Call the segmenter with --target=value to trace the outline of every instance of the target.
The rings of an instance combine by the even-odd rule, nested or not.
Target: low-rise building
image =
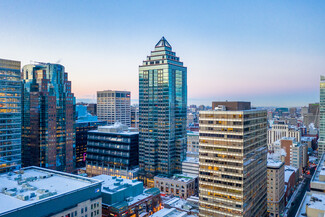
[[[199,175],[199,158],[191,157],[187,157],[182,163],[182,173],[184,174],[195,175]]]
[[[145,217],[150,215],[160,210],[161,208],[161,203],[160,192],[158,188],[153,188],[144,190],[142,182],[135,180],[124,179],[106,175],[100,175],[92,178],[99,180],[103,182],[102,189],[102,217],[134,217],[138,216]]]
[[[198,176],[196,175],[182,174],[177,174],[170,178],[162,175],[159,175],[154,177],[154,185],[160,190],[162,194],[178,196],[185,199],[193,195],[196,195],[198,190]]]
[[[324,205],[325,198],[325,194],[314,193],[310,192],[306,192],[306,193],[303,199],[297,212],[296,217],[316,217],[325,216],[325,203]]]
[[[98,130],[88,131],[87,152],[86,169],[87,175],[94,176],[104,174],[113,176],[117,176],[122,178],[135,179],[138,177],[139,151],[139,134],[136,128],[129,128],[125,125],[116,122],[113,126],[99,126]]]
[[[267,210],[269,214],[269,216],[275,217],[281,216],[279,215],[283,212],[285,205],[285,185],[284,178],[285,180],[284,173],[284,163],[280,161],[276,161],[272,159],[268,159],[267,164],[267,198],[268,206]]]
[[[48,216],[56,217],[67,216],[73,217],[78,216],[101,216],[102,212],[101,181],[70,174],[53,170],[31,166],[24,168],[18,171],[5,173],[0,176],[0,189],[3,189],[0,193],[0,216],[10,217],[27,216],[39,217]]]
[[[294,167],[285,165],[284,179],[285,183],[285,205],[290,199],[290,198],[294,191],[296,187],[296,183],[298,179],[297,175],[298,173],[298,169]]]

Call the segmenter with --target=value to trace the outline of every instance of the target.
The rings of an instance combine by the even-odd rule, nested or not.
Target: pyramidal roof
[[[164,37],[162,37],[159,42],[155,45],[156,49],[158,47],[167,47],[172,48],[170,44],[168,42]]]

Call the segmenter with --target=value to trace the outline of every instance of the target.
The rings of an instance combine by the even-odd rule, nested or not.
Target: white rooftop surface
[[[19,207],[35,203],[53,196],[59,195],[91,185],[95,181],[88,180],[84,178],[73,175],[64,175],[64,173],[57,172],[53,172],[53,173],[49,170],[39,170],[35,168],[23,170],[25,172],[21,176],[21,180],[24,184],[19,185],[17,180],[20,174],[11,173],[10,177],[7,173],[0,175],[0,213],[6,212]],[[23,199],[19,199],[20,195],[25,196],[25,200]],[[36,196],[30,197],[32,192]],[[35,179],[33,180],[26,181],[26,177],[28,179]]]
[[[277,161],[273,159],[267,159],[267,167],[278,168],[280,168],[283,163],[282,161]]]
[[[291,170],[285,170],[284,179],[285,179],[285,183],[287,183],[289,180],[291,176],[295,171]]]
[[[173,177],[169,178],[162,175],[158,175],[154,177],[162,178],[166,180],[174,180],[186,183],[193,180],[194,179],[198,177],[198,175],[186,174],[175,174]]]
[[[183,212],[178,210],[174,208],[168,209],[169,208],[165,208],[157,212],[150,216],[151,217],[189,217],[186,212]]]
[[[296,217],[306,217],[306,209],[307,203],[309,208],[317,209],[325,211],[325,195],[323,194],[311,193],[307,192],[305,195],[297,212]],[[317,198],[316,200],[314,199]]]
[[[128,184],[132,186],[140,184],[141,182],[136,180],[132,180],[119,178],[107,175],[99,175],[92,178],[94,179],[102,181],[104,181],[102,184],[102,192],[109,193],[115,193],[111,191],[117,191],[126,189],[128,187],[120,187],[124,185],[124,184]],[[104,189],[108,187],[110,191]],[[116,183],[120,183],[120,185],[115,185]]]
[[[199,132],[189,132],[188,131],[187,136],[199,136]]]
[[[182,162],[195,163],[199,163],[199,158],[190,157],[186,157],[186,158],[187,159]]]

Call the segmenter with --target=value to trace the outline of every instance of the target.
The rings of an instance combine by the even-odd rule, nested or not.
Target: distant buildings
[[[97,130],[98,126],[102,126],[106,125],[106,121],[76,121],[76,167],[78,168],[87,166],[86,165],[86,161],[87,143],[87,139],[88,131],[93,130]]]
[[[117,122],[119,122],[128,126],[129,128],[131,125],[131,108],[130,104],[131,92],[127,91],[103,90],[105,91],[97,91],[97,112],[98,120],[101,121],[107,121],[107,125],[112,125]]]
[[[270,216],[276,217],[277,216],[279,217],[282,212],[284,211],[285,205],[285,185],[284,178],[285,180],[284,173],[284,163],[280,161],[276,161],[271,159],[268,159],[267,164],[267,210]]]
[[[0,59],[0,173],[9,171],[20,167],[21,163],[21,77],[21,71],[20,73],[21,63],[18,61]]]
[[[120,123],[116,123],[111,126],[99,126],[97,130],[88,131],[86,173],[91,176],[94,176],[103,174],[125,178],[134,179],[138,178],[138,170],[139,158],[138,154],[139,150],[139,134],[136,128],[128,128],[127,126]]]
[[[172,50],[171,46],[164,37],[156,44],[155,48],[139,68],[139,149],[140,179],[144,180],[146,186],[154,186],[153,179],[156,174],[163,174],[169,176],[181,172],[181,162],[185,159],[186,153],[186,126],[187,104],[187,69]]]
[[[100,175],[92,178],[103,182],[102,189],[102,217],[132,217],[141,216],[146,217],[160,210],[161,208],[161,200],[160,193],[159,189],[155,188],[144,190],[142,182],[135,180],[131,180],[114,177],[106,175]]]
[[[206,111],[200,112],[200,173],[199,177],[200,217],[221,216],[241,216],[245,217],[258,216],[265,216],[267,211],[267,165],[266,161],[267,153],[267,112],[264,110],[250,109],[250,103],[242,102],[235,103],[229,102],[221,102],[213,104],[213,111]],[[235,110],[239,108],[243,108],[248,110]]]
[[[187,154],[185,154],[189,157],[194,157],[198,158],[199,156],[199,132],[188,132],[187,135]]]
[[[58,64],[43,63],[24,65],[22,72],[23,83],[22,108],[22,163],[24,167],[33,165],[62,171],[73,172],[75,161],[74,157],[75,139],[75,98],[73,93],[71,93],[71,83],[68,79],[68,75],[63,66]]]
[[[325,76],[321,76],[320,81],[320,101],[319,108],[320,122],[319,133],[318,150],[318,154],[319,160],[325,152]]]
[[[268,128],[268,134],[267,132],[268,140],[267,139],[269,150],[272,150],[272,147],[271,147],[273,143],[283,138],[284,137],[292,137],[296,138],[296,141],[299,142],[301,141],[301,131],[298,129],[293,127],[289,127],[289,125],[283,123],[279,124],[273,124],[269,130]]]
[[[161,175],[155,176],[154,179],[155,187],[159,189],[162,194],[178,196],[178,197],[186,199],[187,198],[194,195],[197,195],[198,191],[198,176],[196,175],[182,174],[176,174],[172,177],[168,177]]]
[[[0,175],[0,187],[2,190],[0,193],[0,216],[10,217],[27,216],[39,217],[46,216],[60,217],[63,216],[89,216],[101,216],[102,212],[101,181],[56,171],[37,167],[26,167],[19,171],[11,172]]]
[[[89,103],[87,106],[87,110],[91,115],[96,116],[97,116],[97,104],[93,103]]]

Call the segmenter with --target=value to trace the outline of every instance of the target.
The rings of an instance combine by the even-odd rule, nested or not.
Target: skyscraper
[[[325,152],[325,76],[321,76],[320,79],[320,96],[319,113],[320,117],[319,132],[318,152],[318,159],[320,159]]]
[[[200,217],[240,216],[245,217],[266,216],[267,207],[267,203],[266,199],[267,195],[267,165],[266,161],[267,153],[267,112],[264,110],[259,110],[247,108],[243,110],[236,110],[242,106],[234,109],[225,102],[211,111],[201,111],[199,119],[200,124],[199,163],[199,186]]]
[[[42,63],[25,65],[22,72],[23,82],[22,119],[22,160],[23,166],[37,166],[64,171],[70,172],[74,169],[75,147],[75,98],[73,93],[71,93],[71,83],[68,79],[68,75],[63,66],[58,64]]]
[[[20,167],[21,161],[21,84],[20,71],[21,63],[18,61],[0,59],[0,173],[9,171],[17,167]]]
[[[130,98],[131,92],[127,91],[103,90],[105,91],[97,91],[97,112],[98,120],[101,121],[107,121],[107,125],[112,125],[117,122],[119,122],[128,126],[129,128],[131,125],[131,111]]]
[[[156,44],[155,48],[139,68],[139,155],[140,177],[149,186],[153,186],[153,177],[157,174],[163,174],[168,176],[181,171],[181,161],[185,158],[186,152],[186,123],[187,101],[187,69],[172,50],[171,46],[163,36],[160,41]]]

